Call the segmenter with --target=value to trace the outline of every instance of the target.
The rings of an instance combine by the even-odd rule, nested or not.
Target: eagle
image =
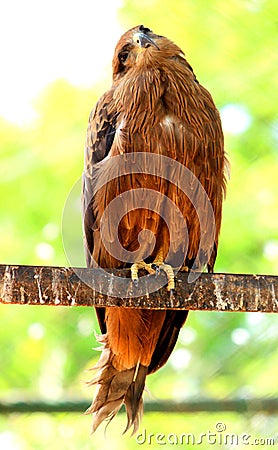
[[[88,267],[115,268],[130,268],[135,291],[138,283],[139,270],[144,269],[149,273],[165,272],[168,282],[167,286],[171,296],[175,288],[174,269],[177,265],[183,270],[193,269],[197,255],[201,255],[200,262],[212,273],[216,257],[226,183],[225,174],[226,159],[220,116],[210,94],[198,81],[182,50],[168,38],[154,33],[148,28],[140,25],[127,31],[117,43],[112,63],[113,75],[112,86],[99,100],[90,115],[88,124],[83,177],[83,217],[84,243]],[[166,363],[174,347],[181,329],[188,315],[186,310],[162,310],[113,307],[95,307],[101,333],[98,337],[102,351],[99,361],[95,367],[96,374],[88,384],[97,386],[93,402],[86,412],[93,417],[92,433],[105,420],[111,421],[124,403],[126,409],[127,421],[126,431],[133,426],[133,433],[137,431],[143,411],[142,395],[145,386],[146,376],[156,371]],[[171,179],[167,178],[167,166],[159,163],[159,159],[184,168],[189,174],[188,183],[197,178],[197,184],[192,183],[194,198],[198,200],[198,192],[204,190],[212,208],[214,219],[213,224],[206,223],[204,233],[194,204],[173,178],[182,176],[179,170],[172,171]],[[140,155],[140,170],[119,171],[119,158],[126,158]],[[116,237],[113,233],[114,218],[105,212],[117,197],[123,211],[117,224]],[[186,225],[186,229],[177,225],[174,213],[169,213],[169,209],[178,209]],[[143,192],[137,208],[129,200],[138,190]],[[213,241],[208,244],[200,237],[210,231],[210,226],[214,229]],[[112,247],[116,239],[122,251],[114,252]],[[147,202],[153,191],[155,195],[155,203]],[[124,257],[125,252],[135,255],[133,259]],[[104,220],[106,228],[106,236],[101,232]],[[153,173],[149,169],[150,160],[153,167]],[[110,176],[111,170],[119,176]],[[164,198],[169,199],[171,208]]]

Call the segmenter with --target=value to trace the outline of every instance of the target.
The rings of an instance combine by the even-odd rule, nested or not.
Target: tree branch
[[[278,312],[278,277],[267,275],[225,274],[202,274],[192,283],[188,283],[188,274],[180,271],[176,276],[176,291],[172,297],[165,287],[146,295],[146,289],[152,289],[155,284],[164,274],[158,276],[140,277],[138,288],[129,279],[130,273],[129,269],[104,271],[99,269],[33,266],[10,266],[0,265],[0,303],[7,304],[19,304],[65,306],[118,306],[140,308],[164,309],[168,308],[180,309],[220,311],[247,311]],[[121,298],[121,291],[117,298],[105,293],[98,292],[100,287],[107,291],[107,284],[111,293],[118,277],[124,278],[129,287],[128,298]],[[83,280],[87,281],[91,285],[88,286]]]

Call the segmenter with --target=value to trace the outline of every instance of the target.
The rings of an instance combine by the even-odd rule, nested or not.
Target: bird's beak
[[[146,34],[142,32],[138,32],[133,35],[133,42],[138,45],[142,48],[146,48],[152,46],[156,47],[159,51],[159,47],[158,46],[153,39],[152,39]]]

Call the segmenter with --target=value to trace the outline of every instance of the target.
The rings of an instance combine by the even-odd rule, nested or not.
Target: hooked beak
[[[159,51],[159,48],[155,41],[151,39],[148,35],[142,32],[138,32],[134,34],[133,39],[133,40],[135,44],[139,44],[141,48],[147,48],[151,46],[153,46],[157,48]]]

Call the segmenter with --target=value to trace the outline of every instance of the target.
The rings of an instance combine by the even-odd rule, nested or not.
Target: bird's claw
[[[155,271],[155,276],[157,277],[160,273],[160,266],[157,264],[153,264],[151,265],[152,269],[156,270]]]
[[[173,301],[175,298],[175,289],[170,288],[172,289],[169,290],[170,300],[171,301]]]
[[[168,282],[167,289],[170,293],[172,296],[171,292],[173,293],[175,289],[174,273],[173,269],[171,265],[165,263],[159,259],[158,261],[154,261],[154,262],[150,264],[146,263],[143,261],[132,264],[131,269],[131,278],[135,286],[137,287],[139,282],[138,275],[138,270],[143,268],[143,269],[147,270],[150,274],[155,274],[156,277],[160,274],[162,269],[164,271],[167,277]]]

